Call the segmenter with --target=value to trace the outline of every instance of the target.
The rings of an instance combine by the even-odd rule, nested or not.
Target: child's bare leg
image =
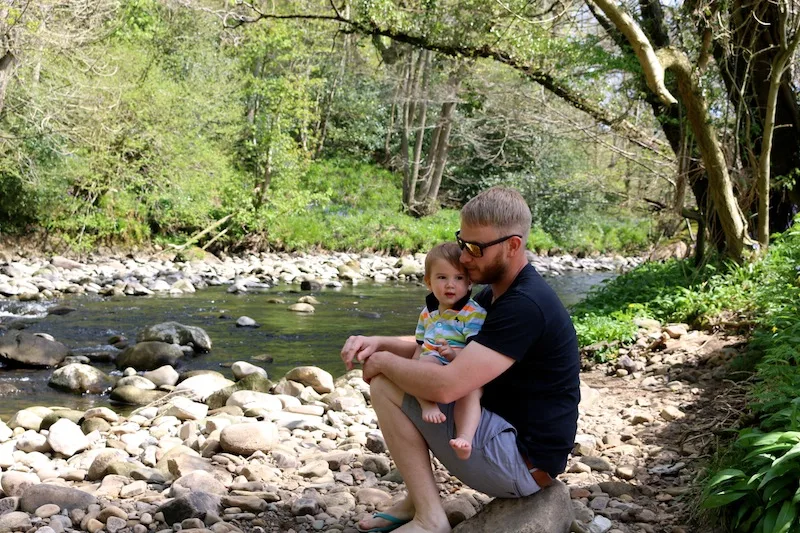
[[[419,398],[417,398],[421,408],[423,420],[429,423],[442,423],[446,420],[446,416],[441,411],[436,403]],[[435,364],[442,365],[435,357],[426,356],[419,359],[421,361],[430,364]]]
[[[456,401],[454,408],[454,414],[456,433],[456,437],[448,442],[453,449],[458,458],[465,460],[470,457],[472,449],[472,442],[476,431],[480,421],[481,413],[480,399],[482,395],[482,389],[477,389]]]

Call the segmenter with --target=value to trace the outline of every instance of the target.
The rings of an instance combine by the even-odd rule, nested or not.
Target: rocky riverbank
[[[125,387],[139,387],[156,395],[126,418],[105,407],[79,411],[40,406],[21,410],[0,426],[0,488],[0,531],[145,533],[159,531],[354,532],[354,524],[363,514],[387,507],[402,493],[402,481],[389,456],[369,402],[369,391],[357,370],[336,378],[315,367],[298,367],[273,383],[261,368],[240,361],[234,369],[235,382],[209,371],[181,375],[169,365],[145,372],[128,368]],[[560,476],[572,501],[572,531],[599,533],[683,533],[696,530],[690,524],[692,484],[713,443],[715,418],[728,414],[718,408],[725,362],[735,354],[743,339],[704,333],[642,321],[639,340],[613,364],[589,365],[583,374],[580,428],[567,472]],[[466,522],[456,531],[468,531],[490,499],[465,487],[438,467],[435,473],[452,523]],[[492,531],[506,531],[511,521],[502,513],[533,513],[548,500],[541,495],[527,499],[524,506],[490,508]],[[562,519],[570,506],[557,509]],[[88,366],[73,363],[63,368]]]
[[[0,297],[28,301],[52,299],[67,294],[89,294],[142,296],[156,293],[181,294],[194,291],[212,285],[228,285],[230,292],[262,291],[278,283],[306,284],[308,288],[315,288],[323,284],[331,286],[368,280],[381,283],[392,280],[421,278],[424,268],[424,254],[396,257],[368,254],[333,253],[311,254],[260,253],[234,257],[222,255],[218,256],[198,250],[182,253],[164,251],[153,254],[134,254],[130,256],[92,256],[82,263],[59,255],[45,258],[0,250]],[[557,276],[570,271],[626,271],[642,263],[640,258],[609,257],[577,258],[569,255],[550,257],[529,253],[529,261],[545,276]]]

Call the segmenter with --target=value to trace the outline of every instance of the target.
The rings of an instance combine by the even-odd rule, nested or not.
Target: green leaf
[[[764,489],[773,479],[783,476],[787,473],[797,470],[800,470],[800,466],[796,463],[788,463],[778,464],[776,467],[774,462],[773,465],[769,468],[768,472],[758,486],[758,490]],[[786,476],[789,481],[798,479],[798,475]]]
[[[790,443],[775,443],[759,447],[750,452],[746,457],[745,455],[744,461],[748,461],[758,455],[763,454],[770,454],[775,451],[782,451],[790,449],[793,445]]]
[[[780,510],[776,507],[771,507],[767,512],[764,518],[761,523],[764,533],[774,533],[778,515]]]
[[[749,491],[725,491],[721,492],[718,492],[705,497],[702,503],[702,507],[707,508],[715,508],[724,506],[736,501],[749,494]]]
[[[731,479],[738,478],[744,478],[745,474],[742,470],[734,469],[726,469],[721,471],[711,478],[707,486],[709,490],[710,489],[722,483]]]
[[[797,504],[799,501],[800,503],[800,487],[797,489],[792,500],[792,503]]]
[[[778,440],[780,442],[787,442],[796,443],[800,442],[800,431],[789,431],[781,433],[781,434]]]
[[[791,484],[797,481],[797,476],[784,476],[775,478],[770,482],[766,484],[762,483],[759,489],[764,486],[763,495],[763,500],[767,501],[771,501],[777,493]]]
[[[797,516],[797,511],[795,505],[788,501],[784,502],[778,515],[776,521],[774,528],[775,533],[788,533]]]
[[[775,460],[773,467],[777,466],[793,459],[800,456],[800,442],[791,448],[788,452],[781,457]]]

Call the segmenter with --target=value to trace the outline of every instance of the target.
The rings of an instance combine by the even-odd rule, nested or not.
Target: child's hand
[[[436,340],[438,344],[435,347],[436,351],[443,357],[449,361],[453,360],[457,354],[454,348],[450,346],[446,340],[442,338]]]

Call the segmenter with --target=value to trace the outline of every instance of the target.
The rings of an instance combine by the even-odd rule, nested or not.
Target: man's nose
[[[472,260],[472,256],[465,250],[467,249],[462,249],[461,252],[459,259],[461,263],[467,263],[471,261]]]

